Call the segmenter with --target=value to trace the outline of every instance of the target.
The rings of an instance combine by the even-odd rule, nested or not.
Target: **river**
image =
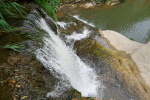
[[[101,30],[111,30],[116,31],[133,40],[142,43],[147,43],[147,42],[150,38],[150,11],[150,1],[146,0],[127,0],[127,1],[115,6],[110,6],[106,5],[106,4],[100,7],[98,7],[87,9],[78,8],[75,12],[74,14],[80,18],[80,19],[85,20],[90,23],[94,25],[97,28]]]

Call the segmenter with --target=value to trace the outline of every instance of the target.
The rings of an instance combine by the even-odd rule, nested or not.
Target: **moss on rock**
[[[111,51],[107,49],[98,43],[93,40],[89,38],[88,39],[84,39],[80,41],[75,42],[75,47],[78,55],[83,55],[87,56],[90,55],[88,56],[98,57],[109,58],[113,55],[109,52]]]

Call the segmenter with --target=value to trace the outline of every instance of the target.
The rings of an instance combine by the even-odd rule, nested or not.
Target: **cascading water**
[[[92,23],[90,23],[87,21],[82,19],[77,15],[72,16],[77,19],[86,24],[92,26],[90,27],[94,27],[96,26]]]
[[[50,70],[53,75],[61,81],[57,83],[57,85],[54,91],[48,93],[47,96],[51,96],[55,97],[61,95],[63,92],[72,87],[80,92],[81,92],[82,96],[89,97],[102,97],[103,89],[103,85],[97,80],[96,75],[93,69],[91,68],[80,59],[75,53],[73,49],[65,44],[58,35],[55,34],[47,24],[45,20],[46,19],[41,18],[38,20],[36,20],[37,25],[49,35],[47,37],[43,37],[44,44],[43,48],[38,49],[35,53],[37,58],[38,59],[42,62],[45,67]],[[72,39],[77,40],[79,40],[88,36],[88,31],[86,28],[83,35],[80,34],[78,35],[74,33],[73,35],[67,37],[68,40]]]

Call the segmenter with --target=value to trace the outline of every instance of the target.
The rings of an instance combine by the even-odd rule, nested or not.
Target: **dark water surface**
[[[94,26],[102,30],[113,30],[118,32],[124,35],[129,38],[133,38],[135,41],[143,43],[146,43],[149,38],[150,30],[150,1],[146,0],[127,0],[127,1],[118,5],[112,7],[107,5],[101,6],[100,8],[88,9],[79,9],[77,13],[74,14],[79,15],[80,18],[94,24]]]

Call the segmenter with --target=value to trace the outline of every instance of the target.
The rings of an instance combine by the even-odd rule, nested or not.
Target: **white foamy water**
[[[84,23],[93,27],[94,27],[96,26],[92,23],[90,23],[82,19],[77,15],[72,16],[78,20],[82,21]]]
[[[89,35],[90,31],[86,28],[83,29],[85,30],[81,33],[79,33],[73,32],[72,35],[68,35],[67,38],[67,40],[80,40],[87,37]]]
[[[65,44],[58,35],[55,35],[55,34],[50,28],[47,24],[45,20],[42,17],[41,19],[36,21],[36,22],[40,28],[47,32],[48,36],[43,38],[44,45],[43,48],[36,50],[36,52],[35,53],[37,58],[42,62],[45,67],[51,71],[56,78],[60,79],[60,82],[58,82],[56,87],[55,90],[48,93],[47,96],[58,96],[62,94],[65,90],[70,88],[71,87],[72,87],[80,92],[81,92],[82,96],[89,97],[102,97],[103,89],[103,87],[101,83],[96,79],[96,75],[94,69],[91,68],[86,64],[75,54],[74,50]],[[85,31],[84,30],[83,35],[80,34],[76,35],[75,33],[69,37],[68,35],[68,39],[72,39],[79,40],[86,37],[88,33],[88,31],[86,28]],[[98,92],[98,89],[102,90]]]
[[[64,22],[57,22],[58,25],[61,25],[59,26],[63,28],[66,29],[65,26],[68,24]]]

